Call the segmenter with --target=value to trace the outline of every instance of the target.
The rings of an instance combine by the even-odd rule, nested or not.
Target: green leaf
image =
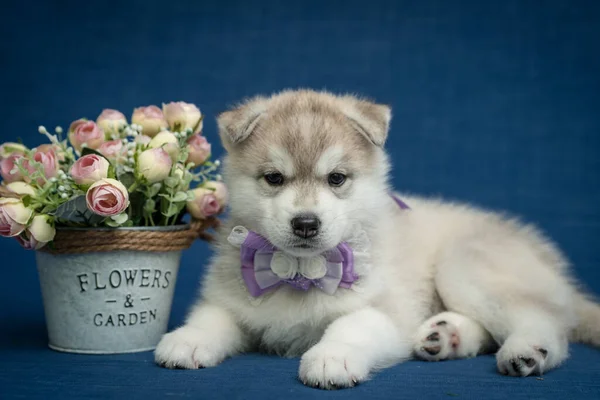
[[[123,172],[125,173],[121,173],[118,177],[118,180],[127,188],[131,187],[135,181],[135,177],[133,173],[127,172]]]
[[[181,202],[186,201],[188,196],[187,196],[186,192],[177,192],[174,196],[172,200],[174,202]]]
[[[178,183],[178,179],[174,177],[167,177],[164,182],[167,187],[172,188],[176,187]]]
[[[190,189],[190,184],[187,182],[183,181],[177,188],[179,191],[186,192]]]
[[[153,200],[151,199],[147,199],[144,205],[144,211],[148,214],[152,214],[155,210],[156,206],[156,202]]]
[[[142,218],[143,214],[143,209],[144,205],[145,197],[142,193],[138,192],[132,192],[129,197],[130,202],[129,211],[129,216],[130,220],[138,221]]]
[[[179,213],[179,209],[176,204],[169,204],[169,206],[166,212],[163,212],[163,215],[167,217],[170,217]]]
[[[177,161],[179,163],[183,163],[187,160],[189,153],[190,152],[184,149],[182,150],[181,150],[178,156]]]
[[[195,197],[194,193],[192,192],[194,191],[189,191],[186,193],[187,201],[193,201]]]
[[[31,197],[30,195],[26,195],[24,196],[23,196],[21,200],[22,200],[24,206],[28,208],[31,203]]]
[[[120,226],[120,224],[119,223],[114,221],[110,219],[107,219],[104,223],[110,227],[111,227],[115,228]]]
[[[151,197],[155,197],[159,192],[162,186],[162,184],[160,183],[156,183],[151,186],[150,187],[148,191],[148,196]]]
[[[100,223],[105,218],[91,212],[87,207],[85,195],[80,195],[62,204],[51,214],[57,219],[64,220],[69,222],[80,223],[88,225],[92,225]]]
[[[116,177],[115,167],[111,164],[109,164],[109,167],[107,173],[108,178],[113,179],[117,178]]]
[[[125,213],[121,213],[121,214],[110,217],[111,220],[115,222],[119,225],[121,225],[127,221],[128,219],[128,215]]]

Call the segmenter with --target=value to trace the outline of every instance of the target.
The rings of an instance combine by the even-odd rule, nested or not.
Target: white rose
[[[168,153],[162,148],[153,148],[143,151],[139,156],[137,162],[137,170],[150,184],[162,181],[169,176],[172,166],[172,161]]]
[[[156,106],[149,106],[145,107],[140,107],[135,109],[132,118],[132,123],[142,126],[142,134],[152,137],[159,133],[163,128],[167,128],[167,122],[164,117],[162,110]]]
[[[56,232],[54,227],[50,224],[49,220],[49,216],[45,215],[38,215],[33,218],[28,230],[31,235],[37,242],[42,243],[47,243],[53,240]]]
[[[166,131],[162,131],[152,138],[148,144],[150,148],[158,148],[163,147],[173,160],[176,161],[180,150],[178,140],[172,132]]]
[[[277,251],[273,254],[270,267],[272,271],[281,279],[292,279],[296,274],[298,270],[298,260],[297,258],[280,251]]]
[[[106,133],[118,133],[119,130],[127,125],[127,121],[125,116],[120,112],[116,110],[110,109],[106,109],[97,117],[96,124]]]
[[[182,102],[172,102],[167,104],[163,104],[163,113],[171,129],[178,131],[185,131],[186,129],[190,129],[194,130],[198,124],[202,115],[199,109],[193,104]]]
[[[320,255],[315,257],[307,258],[302,258],[300,261],[300,273],[305,277],[309,279],[320,279],[324,277],[327,273],[326,258]]]

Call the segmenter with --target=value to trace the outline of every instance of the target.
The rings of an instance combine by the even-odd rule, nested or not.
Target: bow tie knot
[[[272,256],[270,267],[274,274],[283,279],[293,279],[296,274],[299,274],[308,279],[322,279],[327,273],[327,261],[325,257],[321,255],[308,258],[298,258],[281,251],[275,251]]]

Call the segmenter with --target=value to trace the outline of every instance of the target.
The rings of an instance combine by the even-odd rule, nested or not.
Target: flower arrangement
[[[0,146],[0,173],[2,177],[0,188],[0,236],[14,237],[27,249],[39,249],[53,241],[57,227],[108,227],[163,226],[181,224],[187,210],[194,219],[205,219],[221,213],[227,201],[227,191],[218,174],[219,161],[210,162],[211,145],[202,134],[203,116],[195,105],[182,102],[172,102],[161,107],[153,106],[135,108],[130,123],[120,111],[105,109],[95,121],[82,118],[72,122],[64,139],[62,127],[56,127],[54,135],[41,125],[38,131],[47,137],[50,143],[30,149],[19,143],[5,143]],[[197,187],[191,190],[192,183]]]

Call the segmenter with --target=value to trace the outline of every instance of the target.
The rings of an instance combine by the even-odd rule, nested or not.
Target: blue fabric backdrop
[[[37,125],[65,125],[83,115],[94,119],[102,108],[116,108],[128,113],[136,106],[180,99],[198,104],[206,116],[205,134],[214,144],[215,156],[221,155],[213,116],[244,96],[300,87],[359,93],[392,105],[394,116],[388,147],[394,162],[394,185],[400,190],[461,200],[516,214],[544,229],[565,251],[574,264],[576,275],[593,291],[600,294],[600,158],[600,51],[600,1],[521,0],[489,1],[297,1],[60,1],[13,1],[3,3],[0,19],[0,142],[21,137],[28,146],[38,144]],[[600,351],[583,346],[573,346],[573,359],[541,380],[500,378],[495,372],[493,358],[431,364],[412,362],[390,369],[355,390],[328,394],[303,387],[295,380],[297,361],[254,355],[236,358],[215,369],[202,371],[169,371],[153,366],[151,353],[122,356],[78,356],[55,353],[45,348],[44,320],[33,253],[22,251],[15,241],[0,239],[0,398],[144,398],[173,396],[201,398],[310,397],[387,398],[506,398],[600,398]],[[192,300],[210,250],[200,242],[184,255],[170,325],[180,324]]]

